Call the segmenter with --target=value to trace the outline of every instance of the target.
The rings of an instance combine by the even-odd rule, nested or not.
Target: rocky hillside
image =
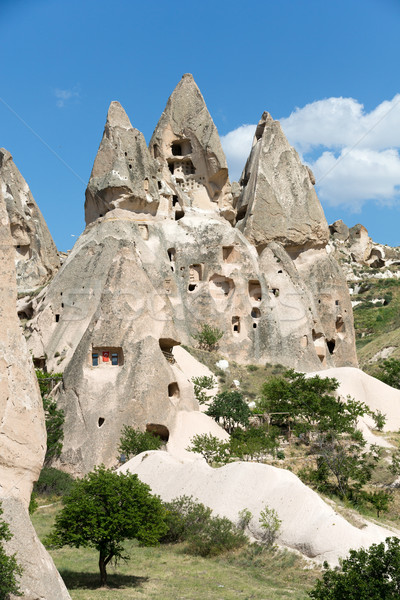
[[[368,234],[366,228],[359,224],[349,229],[342,221],[336,221],[330,228],[331,236],[330,245],[347,278],[352,302],[356,335],[357,354],[361,368],[371,374],[378,372],[380,363],[388,357],[400,359],[400,248],[374,243]]]

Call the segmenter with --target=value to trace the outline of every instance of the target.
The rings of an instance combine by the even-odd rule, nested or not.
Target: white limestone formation
[[[327,226],[307,170],[283,137],[278,125],[264,115],[248,165],[253,177],[243,191],[239,212],[246,206],[245,228],[234,227],[235,213],[227,169],[218,134],[192,76],[185,74],[169,99],[147,149],[142,134],[133,128],[119,103],[111,102],[104,133],[86,192],[86,228],[50,285],[37,297],[33,316],[26,329],[34,359],[44,361],[49,370],[64,371],[63,385],[58,391],[58,401],[66,412],[64,450],[59,464],[74,474],[86,473],[97,463],[115,464],[119,437],[123,425],[172,427],[178,411],[196,409],[191,382],[175,361],[172,349],[180,344],[194,345],[193,335],[205,322],[223,330],[220,352],[241,363],[279,363],[305,371],[329,367],[356,366],[352,310],[347,287],[336,261],[326,252]],[[275,208],[263,200],[266,173],[276,197],[284,197],[285,221],[268,226]],[[254,233],[256,220],[260,224],[261,238]],[[250,202],[249,185],[255,191],[254,202]]]
[[[11,237],[8,199],[0,188],[0,397],[0,500],[4,513],[3,517],[10,527],[13,538],[6,545],[7,553],[17,553],[17,560],[24,569],[20,584],[25,600],[66,600],[70,597],[50,557],[40,542],[29,519],[28,509],[33,483],[38,478],[44,458],[46,446],[46,434],[42,402],[31,359],[20,328],[16,310],[15,236]]]
[[[11,154],[4,148],[0,148],[0,186],[8,216],[14,250],[14,258],[17,276],[17,283],[19,292],[36,288],[48,282],[54,275],[59,267],[60,263],[56,248],[43,217],[32,195],[26,182],[14,164]],[[31,316],[32,311],[30,307],[23,308],[26,317]]]

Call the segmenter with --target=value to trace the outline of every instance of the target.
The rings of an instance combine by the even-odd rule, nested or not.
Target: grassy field
[[[312,567],[295,554],[284,550],[259,552],[250,546],[243,550],[230,553],[218,558],[206,559],[185,554],[183,545],[165,545],[152,548],[140,548],[133,542],[126,542],[126,550],[130,557],[128,561],[118,563],[117,568],[109,566],[109,588],[99,588],[98,557],[95,550],[66,548],[50,551],[54,561],[63,578],[73,600],[205,600],[278,600],[283,599],[304,600],[320,571]],[[33,514],[32,521],[41,540],[48,534],[61,503],[41,508]]]

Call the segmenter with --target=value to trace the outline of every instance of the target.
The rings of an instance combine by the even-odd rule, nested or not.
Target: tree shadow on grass
[[[59,571],[62,578],[66,586],[69,590],[74,589],[96,589],[101,588],[99,573],[95,573],[79,572],[65,569]],[[149,577],[138,577],[133,575],[109,574],[107,580],[108,580],[107,587],[112,589],[125,588],[132,588],[139,587],[148,581]]]

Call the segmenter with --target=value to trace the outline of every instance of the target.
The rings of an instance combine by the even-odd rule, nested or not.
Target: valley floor
[[[217,558],[202,558],[185,554],[183,545],[163,545],[153,548],[141,548],[131,542],[127,542],[126,549],[131,558],[127,562],[121,561],[116,567],[109,567],[109,588],[99,588],[98,557],[96,550],[66,548],[49,551],[70,593],[72,600],[205,600],[279,600],[287,598],[294,600],[305,600],[320,572],[293,553],[283,550],[258,552],[252,547],[229,553]],[[32,521],[41,539],[48,534],[62,503],[56,503],[51,506],[40,508],[32,515]]]

